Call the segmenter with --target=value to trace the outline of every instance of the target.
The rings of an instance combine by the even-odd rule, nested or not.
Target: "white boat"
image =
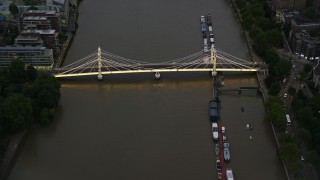
[[[229,143],[224,143],[224,157],[225,161],[229,161],[230,159],[230,154]]]
[[[227,168],[226,170],[226,174],[227,180],[234,180],[233,173],[231,168]]]
[[[219,143],[216,143],[215,146],[215,154],[218,156],[220,152],[220,148]]]

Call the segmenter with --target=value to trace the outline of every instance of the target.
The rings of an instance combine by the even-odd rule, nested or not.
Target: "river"
[[[49,126],[33,130],[8,178],[10,180],[27,180],[42,179],[51,180],[124,179],[168,180],[187,179],[216,179],[214,147],[212,140],[211,126],[208,115],[208,102],[212,97],[212,80],[207,73],[163,73],[159,81],[154,80],[152,74],[128,75],[110,75],[104,77],[104,81],[100,82],[93,78],[62,80],[61,98],[55,119]],[[186,56],[202,49],[202,40],[199,21],[200,15],[210,13],[213,18],[213,26],[217,48],[241,58],[249,60],[248,51],[240,26],[229,2],[221,0],[84,0],[79,7],[78,29],[64,64],[69,64],[78,60],[100,47],[105,50],[124,57],[150,62],[160,62]],[[254,93],[240,95],[233,93],[224,93],[220,96],[222,100],[222,121],[227,130],[227,138],[231,145],[231,161],[226,165],[234,170],[235,179],[285,180],[283,168],[276,156],[276,147],[269,124],[265,119],[265,113],[262,98]],[[225,88],[232,88],[242,86],[257,86],[256,76],[252,74],[230,74],[225,76]],[[244,128],[247,123],[252,124],[254,129],[250,132]],[[240,112],[242,106],[245,112]],[[248,136],[254,137],[251,141]]]

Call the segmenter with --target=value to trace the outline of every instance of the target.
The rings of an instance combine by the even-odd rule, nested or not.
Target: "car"
[[[222,133],[225,133],[226,131],[225,127],[223,125],[222,127],[221,130],[222,128]]]
[[[213,31],[213,29],[211,25],[208,26],[209,33],[212,33]]]
[[[287,97],[287,93],[285,93],[284,96],[285,99]]]

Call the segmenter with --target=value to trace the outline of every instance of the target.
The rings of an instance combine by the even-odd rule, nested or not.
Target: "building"
[[[0,14],[3,15],[8,16],[10,13],[9,9],[10,1],[8,0],[0,0]]]
[[[46,5],[49,11],[50,10],[54,10],[60,13],[61,26],[63,29],[67,29],[69,21],[69,13],[70,9],[69,4],[70,4],[69,0],[46,0]]]
[[[15,44],[21,46],[43,46],[43,42],[41,38],[39,37],[41,36],[37,36],[21,35],[22,34],[18,35],[15,39]]]
[[[20,31],[24,30],[35,29],[43,29],[41,30],[53,29],[57,31],[58,32],[60,32],[61,28],[60,21],[60,14],[55,11],[47,11],[33,10],[29,10],[29,11],[21,13],[20,20]]]
[[[319,34],[313,32],[319,32],[320,30],[320,22],[305,22],[298,19],[292,19],[291,22],[291,28],[288,39],[290,45],[292,50],[295,54],[299,55],[304,58],[311,60],[318,59],[320,56],[320,38]],[[316,34],[315,36],[312,34]]]
[[[54,62],[53,55],[53,50],[51,49],[47,49],[46,47],[38,46],[33,47],[31,46],[3,46],[5,47],[0,47],[0,68],[6,67],[10,66],[12,60],[18,59],[22,61],[27,65],[31,65],[36,68],[39,69],[48,69],[52,68]]]
[[[274,10],[301,10],[305,8],[306,6],[306,0],[272,0],[272,5]]]
[[[54,58],[55,57],[57,57],[60,53],[60,45],[58,35],[59,37],[59,33],[54,30],[50,29],[46,30],[27,30],[21,31],[18,39],[19,40],[20,37],[22,37],[25,39],[29,38],[32,39],[34,38],[41,39],[41,41],[43,41],[42,45],[49,49],[53,49]],[[25,45],[27,44],[22,44],[20,43],[21,41],[17,41],[16,39],[16,44],[19,45]],[[28,45],[33,46],[35,46],[32,43],[28,44]],[[30,40],[29,42],[31,42]]]

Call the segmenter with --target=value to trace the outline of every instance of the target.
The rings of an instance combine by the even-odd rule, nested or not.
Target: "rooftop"
[[[55,34],[55,30],[50,29],[46,30],[33,29],[31,30],[23,30],[21,33],[21,34],[32,33],[47,34],[53,34],[51,35]]]

